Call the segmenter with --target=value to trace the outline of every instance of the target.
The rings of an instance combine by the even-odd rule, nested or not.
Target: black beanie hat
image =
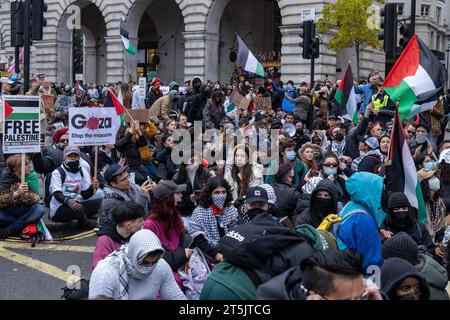
[[[396,208],[409,207],[411,207],[411,205],[408,199],[404,193],[400,192],[395,192],[391,194],[388,201],[388,210]]]
[[[411,236],[405,232],[400,232],[389,238],[385,241],[382,248],[382,257],[385,259],[396,257],[406,260],[413,265],[418,264],[419,258],[418,251],[418,247],[417,243],[413,240]]]

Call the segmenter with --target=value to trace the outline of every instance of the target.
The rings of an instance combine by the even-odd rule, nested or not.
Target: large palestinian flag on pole
[[[335,95],[335,101],[339,104],[340,108],[340,114],[345,118],[357,124],[357,104],[354,86],[351,64],[349,62],[348,66],[343,76],[339,86]]]
[[[417,35],[414,35],[386,78],[384,84],[385,91],[389,94],[391,99],[396,103],[398,98],[399,106],[398,111],[402,121],[409,119],[421,112],[426,111],[434,107],[438,100],[440,92],[446,84],[447,80],[447,75],[445,69],[438,59],[423,42]]]
[[[405,134],[403,126],[398,112],[396,112],[394,127],[392,132],[389,156],[392,165],[390,178],[391,188],[392,192],[401,192],[406,195],[412,207],[415,207],[418,211],[418,220],[422,223],[426,223],[427,219],[426,207],[425,206],[416,168]]]
[[[236,34],[239,46],[238,54],[236,63],[240,65],[245,71],[251,72],[261,77],[265,77],[264,69],[262,65],[258,60],[252,53],[245,44],[243,40]]]

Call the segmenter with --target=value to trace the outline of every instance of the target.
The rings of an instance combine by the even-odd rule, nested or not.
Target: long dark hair
[[[427,180],[423,180],[420,184],[423,196],[424,202],[427,203],[431,200],[432,200],[436,200],[440,195],[440,190],[435,192],[434,197],[433,199],[431,197],[430,191],[431,191],[428,186],[428,178]]]
[[[161,201],[157,201],[153,204],[152,209],[147,219],[153,219],[155,220],[159,219],[166,222],[167,226],[166,233],[169,234],[171,230],[175,230],[177,234],[181,234],[184,230],[184,226],[180,216],[178,210],[175,205],[174,195],[173,194],[167,198]]]
[[[223,177],[217,176],[209,179],[202,191],[200,196],[199,203],[201,207],[208,208],[213,204],[212,197],[212,192],[217,188],[221,187],[225,188],[227,193],[227,197],[225,202],[224,207],[228,207],[231,203],[232,199],[231,189],[227,181]]]
[[[235,162],[236,152],[243,149],[242,147],[237,147],[233,154],[233,158],[234,162],[231,171],[231,175],[234,181],[236,181],[238,188],[237,193],[239,197],[244,195],[248,188],[253,175],[253,166],[254,165],[250,164],[249,150],[247,146],[245,146],[244,150],[247,158],[247,162],[243,168],[242,173],[242,180],[239,176],[240,171]]]

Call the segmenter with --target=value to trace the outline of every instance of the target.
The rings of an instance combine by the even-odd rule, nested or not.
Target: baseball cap
[[[266,117],[268,117],[267,113],[265,111],[259,110],[258,112],[257,110],[255,117],[255,121],[258,121]]]
[[[128,166],[120,166],[120,165],[116,163],[108,167],[103,175],[107,183],[110,184],[111,181],[118,175],[119,175],[125,171],[130,167]]]
[[[68,156],[66,155],[75,154],[80,155],[80,149],[76,146],[67,146],[64,150],[64,157]]]
[[[161,201],[167,198],[173,194],[178,192],[182,192],[186,191],[187,184],[178,185],[172,181],[168,180],[161,180],[157,185],[153,193],[154,198],[159,201]]]
[[[248,190],[246,194],[246,203],[262,202],[267,203],[268,203],[268,196],[267,192],[264,188],[260,187],[253,187],[249,189]]]

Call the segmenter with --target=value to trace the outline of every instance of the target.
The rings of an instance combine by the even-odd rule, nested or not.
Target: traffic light
[[[402,37],[399,42],[401,48],[405,49],[407,45],[413,36],[412,31],[411,25],[407,24],[408,25],[401,25],[400,29],[400,33]]]
[[[32,26],[31,39],[34,40],[42,40],[43,36],[43,27],[47,26],[47,22],[44,16],[44,12],[47,12],[47,4],[45,4],[44,0],[32,0],[31,17],[32,22]]]
[[[19,46],[24,46],[24,37],[23,39],[24,31],[24,18],[25,8],[24,3],[20,2],[11,2],[11,45],[12,47]]]
[[[386,53],[387,58],[394,59],[395,57],[395,51],[397,40],[397,4],[391,3],[393,4],[387,4],[381,8],[381,15],[383,18],[380,25],[381,29],[377,39],[384,41],[383,46],[384,50]]]
[[[299,35],[302,38],[302,42],[299,43],[299,46],[303,48],[302,58],[307,59],[318,58],[320,53],[319,51],[320,47],[320,40],[316,36],[316,30],[315,23],[311,20],[307,21],[304,21]]]

